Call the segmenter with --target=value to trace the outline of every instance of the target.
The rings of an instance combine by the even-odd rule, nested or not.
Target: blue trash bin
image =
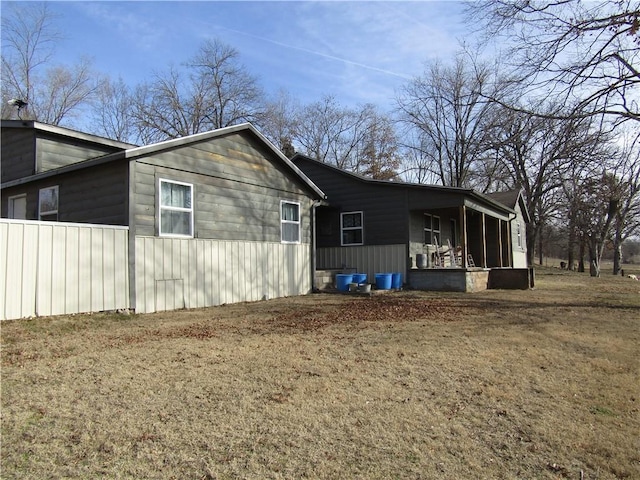
[[[402,287],[402,273],[392,273],[392,288],[395,289],[401,289]]]
[[[336,277],[336,284],[338,291],[347,292],[349,291],[349,284],[353,282],[353,274],[337,274]]]
[[[375,273],[376,284],[376,288],[380,290],[388,290],[392,288],[392,273]]]
[[[367,275],[363,273],[354,273],[352,282],[355,283],[359,284],[366,283],[367,277]]]

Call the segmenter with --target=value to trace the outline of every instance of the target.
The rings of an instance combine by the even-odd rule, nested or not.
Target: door
[[[16,196],[8,198],[8,218],[15,219],[19,219],[26,220],[26,215],[27,201],[26,194]]]

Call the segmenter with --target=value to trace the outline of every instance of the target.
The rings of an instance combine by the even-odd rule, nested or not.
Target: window
[[[348,245],[363,245],[363,212],[347,212],[341,214],[341,245],[345,246]]]
[[[26,204],[27,199],[26,194],[23,194],[14,196],[8,198],[8,218],[13,219],[26,219]]]
[[[300,204],[296,202],[281,201],[281,239],[282,243],[300,243]]]
[[[427,244],[432,245],[440,241],[440,217],[435,215],[429,214],[425,214],[424,223],[424,243]]]
[[[163,236],[193,237],[193,185],[184,183],[160,179],[159,224],[159,234]]]
[[[59,190],[58,186],[54,186],[45,188],[39,190],[39,220],[46,221],[58,221],[58,216]]]
[[[522,237],[521,226],[520,222],[517,222],[516,225],[517,245],[520,248],[522,248],[523,244],[522,243]]]

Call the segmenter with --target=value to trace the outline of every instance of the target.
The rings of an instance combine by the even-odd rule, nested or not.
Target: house
[[[3,121],[2,128],[1,218],[13,219],[13,224],[33,226],[33,220],[49,228],[92,224],[128,230],[126,263],[120,270],[127,270],[128,307],[140,312],[200,307],[306,293],[312,288],[312,220],[314,209],[324,200],[324,193],[249,123],[143,146],[136,146],[34,121]],[[79,248],[67,246],[59,252],[75,264]],[[5,301],[11,301],[8,281],[3,293]],[[63,305],[52,313],[69,313]],[[110,259],[111,253],[93,253]]]
[[[327,205],[318,208],[316,218],[316,263],[319,270],[355,270],[366,273],[371,280],[376,272],[401,272],[407,286],[424,289],[470,291],[509,283],[528,288],[531,280],[526,261],[525,227],[529,219],[520,191],[496,195],[484,195],[471,189],[369,179],[298,154],[291,159],[327,196]],[[496,280],[509,275],[509,282],[489,280],[491,270]],[[522,277],[522,283],[513,282],[514,275]]]

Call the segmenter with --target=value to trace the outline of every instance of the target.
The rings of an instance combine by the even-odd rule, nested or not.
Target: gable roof
[[[290,160],[294,163],[301,161],[306,161],[330,170],[335,173],[346,176],[356,181],[371,185],[377,185],[392,188],[408,188],[415,189],[426,192],[433,191],[449,193],[462,194],[490,205],[500,210],[515,214],[512,206],[508,205],[486,195],[469,188],[444,186],[432,184],[423,184],[408,182],[388,180],[383,180],[368,178],[356,173],[346,171],[336,166],[325,163],[311,158],[301,154],[297,154]],[[332,200],[328,199],[329,203]]]
[[[510,208],[515,210],[518,205],[521,210],[526,223],[531,223],[530,215],[527,208],[522,189],[515,189],[503,192],[496,192],[485,194],[489,197],[500,203],[504,204]]]
[[[122,150],[112,153],[19,179],[3,183],[1,187],[4,188],[42,179],[61,174],[119,160],[132,160],[136,158],[162,152],[172,149],[213,139],[234,133],[247,132],[252,135],[272,153],[304,184],[320,199],[325,199],[326,195],[294,164],[250,123],[245,123],[237,125],[168,140],[145,146],[137,146],[130,144],[116,143],[124,147]],[[51,126],[34,122],[30,122],[36,124],[31,128],[38,128],[76,138],[83,139],[87,137],[108,141],[109,140],[60,127]]]

